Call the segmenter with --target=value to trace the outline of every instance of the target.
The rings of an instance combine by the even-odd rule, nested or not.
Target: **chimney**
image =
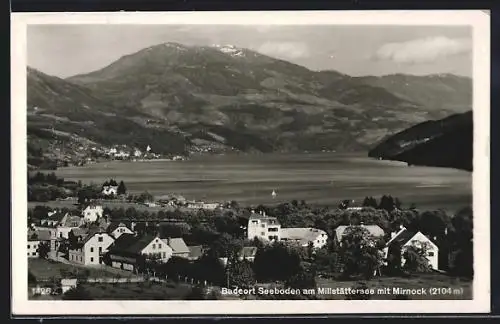
[[[404,227],[402,224],[401,224],[399,227],[401,231]]]

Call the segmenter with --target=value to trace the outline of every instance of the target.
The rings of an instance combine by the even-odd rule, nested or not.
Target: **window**
[[[268,231],[271,232],[277,232],[278,230],[278,228],[274,227],[276,228],[269,228]]]
[[[261,227],[264,228],[265,226],[265,224],[261,224]]]
[[[429,253],[428,251],[428,256],[434,256],[434,252],[430,251]]]
[[[61,231],[59,234],[60,239],[61,238],[63,237],[63,233]]]
[[[99,247],[99,253],[102,253],[102,247]]]
[[[30,255],[29,251],[27,254],[28,258]]]
[[[158,244],[158,249],[161,249],[161,244]]]
[[[30,245],[28,243],[27,248],[30,249]]]
[[[264,236],[265,234],[265,232],[261,232],[261,236]]]
[[[153,244],[152,247],[152,249],[155,249],[156,248],[156,244]]]
[[[258,224],[258,221],[257,220],[253,220],[252,223],[253,224]]]
[[[90,259],[90,262],[94,262],[94,258],[92,256]]]
[[[92,246],[90,249],[90,252],[94,252],[94,248]]]
[[[98,242],[103,242],[103,237],[101,236],[98,237]]]
[[[36,252],[32,252],[32,256],[36,256]]]
[[[166,258],[166,252],[163,252],[163,258]]]

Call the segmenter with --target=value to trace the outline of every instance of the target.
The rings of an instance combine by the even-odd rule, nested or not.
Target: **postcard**
[[[418,11],[407,11],[16,13],[12,14],[12,302],[14,315],[223,315],[423,313],[482,313],[490,311],[489,81],[490,51],[489,12],[480,11]]]

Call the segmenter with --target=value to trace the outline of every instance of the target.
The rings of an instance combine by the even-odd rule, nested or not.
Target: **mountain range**
[[[470,78],[447,74],[420,76],[398,74],[383,76],[352,77],[335,71],[313,71],[298,65],[250,50],[229,45],[199,46],[188,46],[176,43],[163,43],[122,57],[113,63],[97,71],[62,79],[28,67],[27,84],[29,153],[33,156],[41,156],[56,144],[61,145],[86,142],[101,145],[124,144],[141,147],[149,145],[157,153],[186,154],[205,150],[253,152],[349,151],[369,150],[389,136],[422,122],[444,118],[453,114],[466,112],[472,108],[472,82]]]

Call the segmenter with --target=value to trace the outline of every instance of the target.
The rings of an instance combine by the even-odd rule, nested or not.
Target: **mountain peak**
[[[243,49],[239,48],[234,45],[229,44],[223,45],[218,44],[214,44],[211,46],[217,49],[226,54],[228,54],[232,56],[244,56],[244,54]]]

